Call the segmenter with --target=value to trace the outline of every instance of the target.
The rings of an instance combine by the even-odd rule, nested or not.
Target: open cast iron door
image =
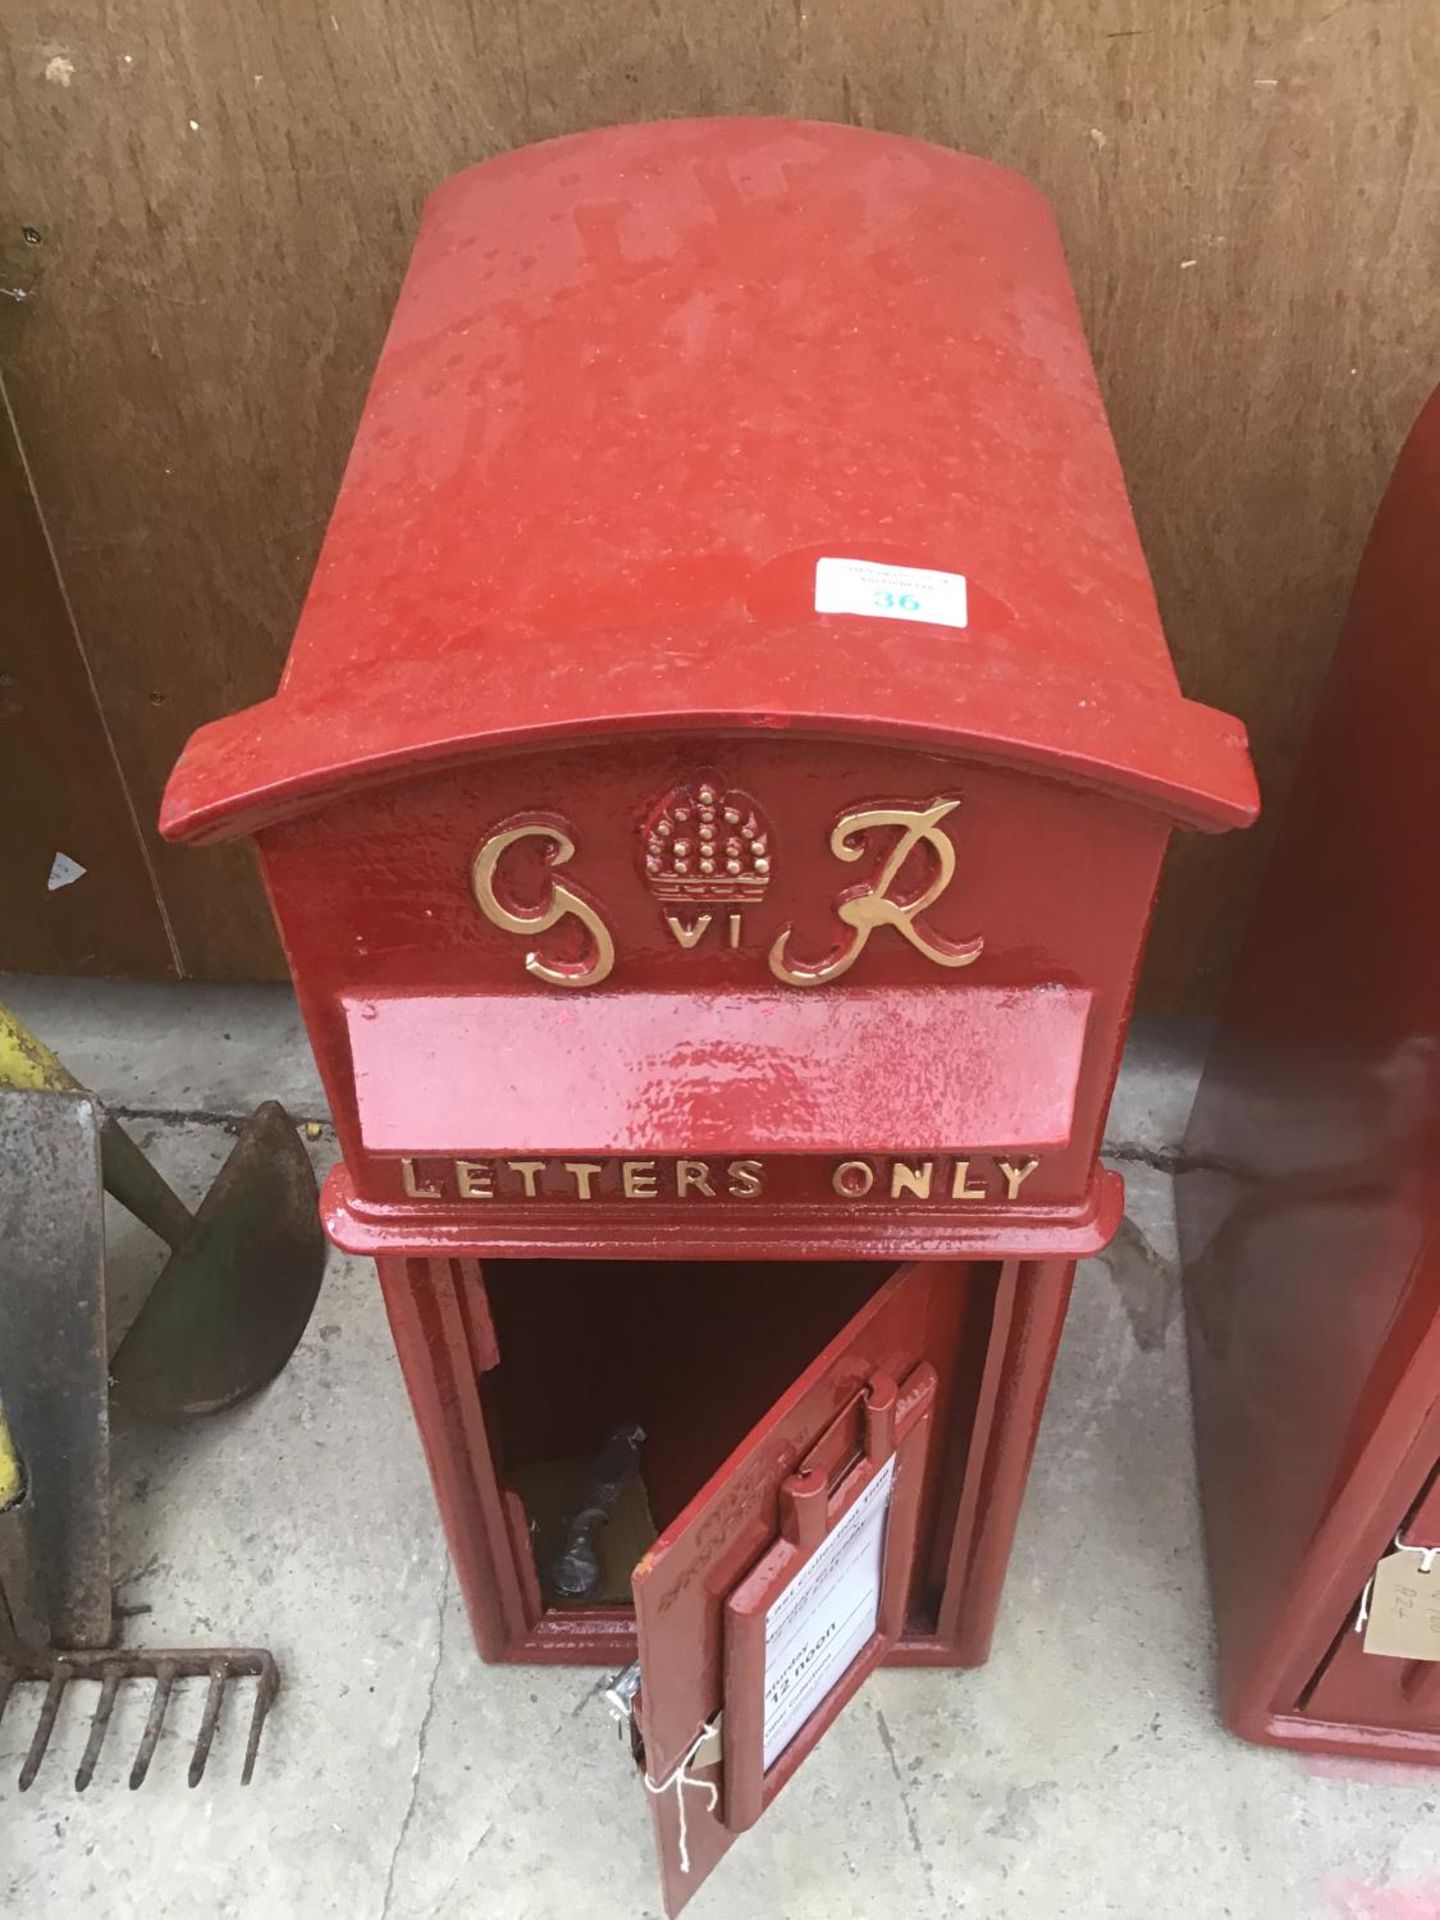
[[[666,1911],[677,1915],[738,1835],[759,1817],[904,1629],[937,1378],[924,1349],[933,1290],[965,1284],[964,1268],[928,1263],[904,1268],[888,1279],[759,1423],[641,1561],[633,1578],[641,1687],[634,1708],[656,1833]]]

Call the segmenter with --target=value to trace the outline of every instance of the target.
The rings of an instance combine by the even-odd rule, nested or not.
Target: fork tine
[[[251,1783],[265,1720],[279,1692],[280,1674],[272,1653],[264,1649],[235,1647],[158,1651],[123,1649],[53,1652],[21,1665],[0,1657],[0,1718],[17,1687],[30,1680],[47,1682],[44,1698],[19,1778],[20,1791],[28,1790],[38,1776],[52,1740],[67,1687],[78,1678],[99,1682],[99,1695],[90,1718],[84,1750],[73,1782],[80,1793],[92,1783],[104,1750],[120,1687],[129,1679],[153,1678],[154,1686],[146,1722],[129,1776],[130,1789],[138,1789],[146,1780],[160,1739],[175,1686],[182,1679],[208,1677],[206,1700],[189,1764],[188,1783],[193,1788],[204,1776],[225,1709],[227,1683],[233,1679],[254,1677],[257,1682],[240,1783]]]
[[[197,1786],[204,1772],[219,1718],[227,1673],[226,1661],[219,1660],[212,1663],[209,1669],[209,1685],[203,1714],[188,1772],[188,1785],[192,1788]]]
[[[155,1688],[147,1721],[129,1779],[129,1785],[132,1790],[140,1788],[146,1778],[161,1730],[176,1674],[175,1666],[169,1663],[157,1665]]]
[[[70,1676],[69,1671],[63,1662],[57,1662],[53,1668],[35,1730],[18,1782],[20,1792],[27,1791],[37,1776],[45,1755],[58,1713],[61,1700]]]
[[[104,1672],[99,1696],[92,1718],[87,1744],[75,1777],[75,1790],[83,1792],[91,1782],[104,1742],[121,1678],[120,1674],[112,1670]]]
[[[279,1674],[272,1657],[268,1653],[263,1656],[252,1713],[241,1777],[241,1785],[249,1785],[252,1779],[264,1722],[278,1692]]]

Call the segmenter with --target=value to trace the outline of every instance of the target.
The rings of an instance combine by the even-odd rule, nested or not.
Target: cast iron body
[[[1440,1760],[1440,1665],[1365,1652],[1355,1615],[1371,1572],[1395,1539],[1440,1547],[1440,1265],[1440,673],[1440,395],[1412,429],[1371,532],[1347,618],[1188,1133],[1179,1199],[1199,1454],[1226,1717],[1243,1736],[1321,1751]]]
[[[1123,1196],[1096,1158],[1163,850],[1174,823],[1214,830],[1250,820],[1257,802],[1240,726],[1179,695],[1049,209],[1024,181],[980,161],[891,136],[807,123],[718,120],[610,129],[510,154],[452,180],[430,202],[279,694],[196,735],[171,782],[163,824],[173,838],[254,834],[343,1147],[323,1205],[337,1243],[375,1256],[477,1640],[487,1658],[629,1660],[645,1666],[640,1713],[673,1906],[839,1710],[837,1691],[761,1788],[753,1750],[734,1758],[731,1809],[670,1783],[725,1689],[725,1597],[808,1507],[783,1493],[797,1460],[860,1401],[925,1382],[925,1409],[894,1487],[883,1599],[865,1659],[983,1660],[1075,1259],[1106,1243]],[[590,1457],[619,1421],[644,1427],[644,1483],[660,1538],[635,1571],[635,1607],[557,1607],[543,1595],[515,1476],[534,1461]],[[825,1532],[861,1485],[837,1465]]]

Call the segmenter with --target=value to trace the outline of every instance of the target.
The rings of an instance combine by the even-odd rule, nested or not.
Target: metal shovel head
[[[251,1115],[199,1209],[188,1237],[175,1249],[111,1362],[114,1395],[130,1410],[151,1417],[184,1417],[219,1411],[239,1403],[271,1381],[294,1352],[313,1310],[325,1262],[325,1242],[319,1219],[317,1185],[308,1156],[286,1112],[277,1102],[266,1102]]]

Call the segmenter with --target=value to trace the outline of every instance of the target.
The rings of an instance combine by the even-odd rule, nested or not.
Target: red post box
[[[1369,537],[1348,615],[1190,1125],[1178,1193],[1199,1457],[1227,1719],[1246,1738],[1329,1752],[1440,1761],[1440,966],[1440,655],[1434,629],[1440,586],[1440,393],[1412,429]]]
[[[877,1660],[967,1664],[983,1660],[1075,1259],[1103,1246],[1118,1219],[1122,1185],[1096,1158],[1161,857],[1173,823],[1216,829],[1250,820],[1257,802],[1240,726],[1179,696],[1050,214],[1035,190],[992,165],[908,140],[822,124],[719,120],[610,129],[508,154],[451,180],[430,202],[279,693],[198,733],[171,782],[163,824],[178,839],[254,834],[344,1149],[324,1202],[334,1240],[375,1257],[477,1641],[487,1659],[638,1662],[637,1722],[672,1908],[755,1818]]]

